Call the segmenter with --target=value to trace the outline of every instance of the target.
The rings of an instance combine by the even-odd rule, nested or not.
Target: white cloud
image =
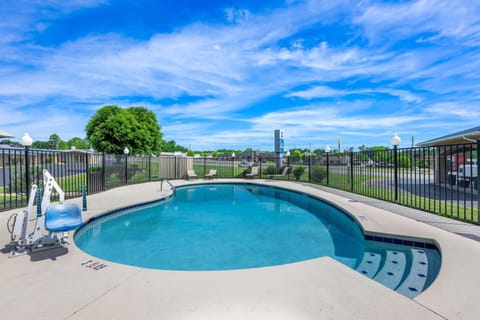
[[[391,43],[396,40],[408,38],[413,34],[432,33],[435,35],[427,38],[422,37],[423,41],[436,41],[441,38],[446,38],[461,39],[471,41],[471,45],[478,45],[480,27],[478,23],[479,22],[480,4],[476,1],[461,0],[455,1],[429,0],[412,1],[393,3],[378,3],[372,4],[368,3],[357,8],[360,14],[353,20],[365,28],[366,34],[371,41],[387,41]]]
[[[229,9],[225,9],[225,17],[228,22],[233,23],[240,23],[244,22],[249,19],[250,14],[249,10],[245,9],[241,9],[227,8]]]
[[[377,93],[383,93],[395,96],[406,102],[420,102],[422,98],[408,91],[404,90],[393,89],[387,88],[367,89],[355,90],[341,90],[333,89],[329,87],[325,86],[316,86],[309,89],[300,91],[292,92],[284,96],[288,97],[296,97],[304,99],[325,98],[336,98],[345,96],[350,95],[371,95]]]
[[[380,127],[397,127],[414,121],[423,120],[423,117],[413,116],[379,116],[374,118],[370,117],[362,116],[343,115],[339,114],[338,109],[312,109],[308,110],[280,112],[265,115],[257,120],[257,124],[261,124],[262,127],[270,127],[275,124],[278,126],[299,126],[309,128],[321,127],[342,128],[373,129]]]
[[[288,97],[297,97],[305,99],[322,98],[330,98],[334,97],[343,96],[349,94],[347,91],[341,90],[332,89],[332,88],[325,86],[317,86],[306,90],[304,90],[290,93],[285,96]]]
[[[478,119],[480,119],[480,102],[475,102],[470,104],[466,104],[462,102],[441,102],[429,106],[424,109],[424,112],[427,113],[436,118],[448,118],[452,121],[462,119],[462,121],[469,120],[474,123],[478,123]]]

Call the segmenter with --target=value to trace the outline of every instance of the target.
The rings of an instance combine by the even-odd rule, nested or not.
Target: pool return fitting
[[[63,191],[48,171],[44,168],[43,172],[44,192],[40,203],[40,190],[36,184],[32,185],[27,208],[10,216],[7,225],[8,230],[11,234],[12,243],[14,247],[8,256],[13,257],[30,252],[35,252],[48,249],[56,248],[69,244],[67,240],[68,236],[68,231],[79,227],[82,223],[82,215],[79,206],[75,204],[65,204]],[[55,204],[50,203],[51,194],[54,189],[59,195],[59,203]],[[35,218],[31,218],[35,196],[37,199],[37,214]],[[35,220],[33,232],[29,233],[29,224]]]

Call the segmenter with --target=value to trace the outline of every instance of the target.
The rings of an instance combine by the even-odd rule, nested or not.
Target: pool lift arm
[[[10,254],[11,257],[29,252],[34,252],[59,247],[67,243],[68,230],[74,229],[82,224],[82,217],[78,205],[64,205],[64,193],[58,184],[48,171],[44,169],[43,172],[44,192],[41,202],[41,212],[38,213],[36,219],[31,218],[34,200],[38,188],[36,184],[33,184],[31,190],[27,208],[11,216],[10,219],[13,219],[13,226],[11,232],[11,237],[12,241],[17,240]],[[54,189],[59,195],[59,204],[51,205],[50,200],[51,194]],[[33,232],[28,235],[29,223],[35,220],[35,226]]]

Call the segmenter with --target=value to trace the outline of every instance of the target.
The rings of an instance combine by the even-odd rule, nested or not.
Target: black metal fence
[[[78,151],[65,151],[35,150],[12,148],[0,149],[0,211],[20,207],[27,206],[31,184],[35,183],[43,189],[43,169],[47,169],[55,178],[64,191],[66,199],[81,196],[84,189],[90,194],[103,191],[127,184],[144,182],[158,179],[158,171],[153,170],[151,163],[151,157],[133,157],[109,155],[101,153],[94,153]],[[54,192],[53,198],[58,197]]]
[[[197,176],[201,177],[215,169],[217,178],[242,178],[252,171],[253,166],[258,173],[253,178],[265,178],[295,180],[319,184],[384,200],[469,222],[479,224],[479,202],[478,155],[479,143],[436,147],[391,149],[387,150],[334,153],[326,153],[298,158],[290,157],[264,157],[244,158],[240,157],[202,158],[135,156],[123,156],[77,151],[60,151],[0,148],[0,211],[27,206],[29,187],[33,182],[42,187],[42,170],[47,169],[56,179],[65,193],[65,198],[81,197],[83,187],[90,194],[125,185],[165,179],[185,179],[187,170],[194,170]],[[282,176],[280,167],[289,167],[288,171]]]
[[[380,199],[393,202],[414,208],[473,223],[479,224],[479,198],[478,161],[477,144],[458,145],[434,147],[393,149],[382,151],[371,151],[329,155],[329,158],[336,158],[336,164],[329,163],[328,175],[329,181],[321,181],[328,186]]]

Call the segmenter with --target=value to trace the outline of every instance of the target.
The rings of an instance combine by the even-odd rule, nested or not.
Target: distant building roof
[[[433,146],[450,145],[470,143],[473,142],[470,140],[480,140],[480,126],[478,126],[473,128],[457,132],[437,138],[433,139],[423,142],[417,144],[417,146],[424,147]]]

